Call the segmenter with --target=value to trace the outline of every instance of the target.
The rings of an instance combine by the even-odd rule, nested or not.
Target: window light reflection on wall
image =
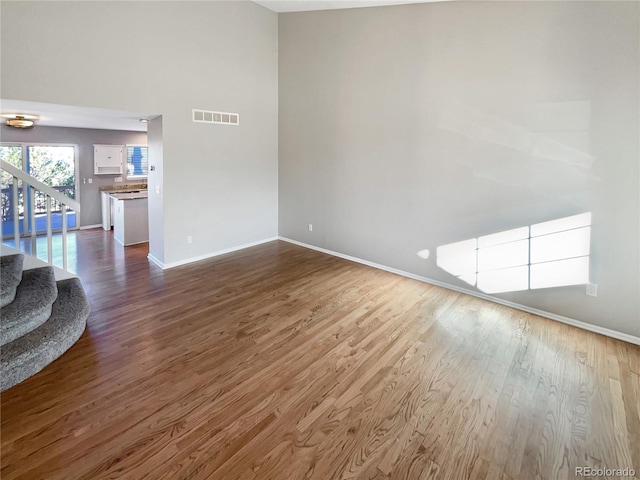
[[[437,247],[437,266],[467,283],[486,293],[498,293],[583,284],[589,283],[589,262],[591,227],[591,212],[585,213],[497,233]]]

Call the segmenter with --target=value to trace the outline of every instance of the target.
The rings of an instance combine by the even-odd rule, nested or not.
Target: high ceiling
[[[150,113],[120,111],[96,108],[85,108],[36,102],[32,102],[4,99],[0,101],[0,113],[11,113],[34,114],[40,117],[35,125],[48,126],[119,130],[146,131],[146,124],[140,123],[139,118],[151,118],[157,115]],[[454,0],[253,0],[258,4],[278,13],[354,8],[437,2]]]
[[[271,10],[279,13],[337,9],[355,8],[381,6],[399,5],[417,3],[427,3],[443,1],[452,1],[450,0],[255,0],[253,1]]]

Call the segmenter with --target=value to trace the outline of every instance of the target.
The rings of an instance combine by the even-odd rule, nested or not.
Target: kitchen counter
[[[139,184],[128,184],[112,185],[100,187],[100,192],[113,193],[121,192],[138,191],[143,191],[141,190],[147,191],[148,187],[146,183],[141,183]]]
[[[109,194],[110,197],[119,200],[131,200],[144,198],[148,198],[148,191],[140,191],[138,192],[133,192],[113,193]]]
[[[119,199],[126,199],[147,198],[148,193],[147,184],[139,183],[141,184],[131,184],[113,185],[102,187],[100,189],[101,197],[102,219],[102,226],[104,230],[110,230],[114,224],[114,215],[113,211],[114,207],[114,202]]]
[[[149,238],[148,221],[148,201],[146,193],[139,192],[137,193],[129,193],[111,194],[110,196],[113,200],[113,212],[114,237],[116,241],[125,246],[148,242]]]

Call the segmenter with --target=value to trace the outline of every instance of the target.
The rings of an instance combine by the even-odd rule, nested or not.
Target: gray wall
[[[639,3],[631,2],[448,2],[432,4],[285,14],[279,17],[279,168],[279,234],[286,237],[416,274],[463,288],[474,289],[436,266],[437,246],[584,212],[593,212],[590,280],[600,285],[598,298],[586,297],[584,285],[499,294],[499,298],[639,337],[639,122]],[[431,257],[423,261],[415,253],[429,248]]]
[[[57,143],[77,145],[76,155],[79,168],[79,177],[76,181],[79,188],[79,199],[81,203],[80,226],[96,225],[101,223],[101,202],[99,188],[104,186],[115,185],[114,178],[118,176],[123,176],[123,182],[116,185],[131,183],[144,183],[138,180],[127,182],[125,175],[94,175],[94,144],[119,145],[133,144],[138,145],[147,145],[147,132],[138,132],[106,130],[39,126],[33,129],[26,130],[3,128],[0,134],[0,141],[5,142],[38,143]],[[84,183],[82,179],[92,178],[93,183]]]
[[[151,227],[150,250],[163,263],[177,262],[277,235],[277,103],[278,15],[252,2],[47,2],[2,1],[1,6],[1,98],[162,114],[162,160],[150,156],[150,163],[163,161],[157,172],[150,175],[149,184],[162,184],[160,192],[150,194]],[[236,127],[192,123],[192,108],[240,113],[240,125]],[[186,244],[187,235],[193,235],[193,245]]]

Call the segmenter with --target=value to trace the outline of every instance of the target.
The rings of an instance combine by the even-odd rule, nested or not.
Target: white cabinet
[[[113,174],[117,175],[123,173],[124,149],[124,145],[94,145],[94,174]]]

